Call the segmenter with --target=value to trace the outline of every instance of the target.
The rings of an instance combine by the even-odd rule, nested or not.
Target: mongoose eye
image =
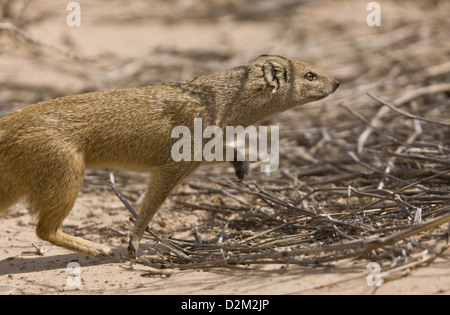
[[[310,72],[306,74],[305,77],[307,80],[312,81],[317,79],[317,77],[312,73]]]

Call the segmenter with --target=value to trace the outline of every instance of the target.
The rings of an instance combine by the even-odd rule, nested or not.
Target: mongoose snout
[[[83,182],[85,169],[102,167],[140,170],[151,173],[151,180],[137,221],[131,236],[128,249],[131,256],[135,256],[145,229],[174,187],[201,165],[201,161],[175,161],[171,156],[171,148],[175,140],[171,138],[171,131],[178,126],[185,126],[193,130],[194,118],[202,118],[203,127],[216,126],[223,129],[227,126],[241,126],[246,127],[274,114],[299,105],[325,98],[339,87],[339,81],[302,61],[284,56],[262,55],[241,66],[219,73],[202,76],[188,81],[155,84],[142,87],[96,92],[63,97],[34,104],[0,119],[0,212],[6,210],[21,199],[26,199],[30,213],[37,221],[36,233],[40,238],[67,249],[94,256],[114,254],[108,247],[66,234],[62,230],[63,222],[73,207]],[[249,170],[245,161],[228,161],[235,167],[237,177],[242,180]]]
[[[337,88],[340,86],[340,82],[337,80],[335,80],[334,85],[335,86],[334,91],[338,89]]]

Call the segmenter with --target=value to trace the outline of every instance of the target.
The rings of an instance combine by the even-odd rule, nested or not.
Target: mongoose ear
[[[263,69],[264,77],[266,81],[269,85],[273,87],[273,89],[272,93],[276,93],[277,90],[286,83],[287,77],[287,71],[285,67],[281,64],[275,61],[268,61],[263,65]]]

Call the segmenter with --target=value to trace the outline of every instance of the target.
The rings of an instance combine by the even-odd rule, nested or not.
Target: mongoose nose
[[[334,85],[335,85],[335,89],[336,89],[340,86],[340,82],[337,80],[335,80]]]

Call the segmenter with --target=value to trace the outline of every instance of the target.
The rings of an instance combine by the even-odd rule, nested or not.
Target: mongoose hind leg
[[[61,231],[61,228],[56,229],[56,231],[48,230],[48,226],[45,224],[38,224],[37,234],[40,238],[53,244],[67,249],[91,256],[115,256],[112,250],[106,246],[85,240],[81,238],[69,235]]]
[[[9,208],[15,204],[20,198],[20,193],[19,193],[11,186],[9,181],[0,176],[0,184],[1,182],[0,191],[0,213],[6,212]]]
[[[82,156],[76,154],[64,163],[58,163],[58,161],[54,161],[52,173],[51,177],[39,183],[39,185],[33,188],[29,195],[30,213],[38,218],[36,233],[38,237],[55,245],[84,254],[92,256],[106,255],[113,256],[113,251],[104,245],[94,243],[62,232],[62,226],[64,219],[68,216],[74,205],[84,178],[84,162]]]

